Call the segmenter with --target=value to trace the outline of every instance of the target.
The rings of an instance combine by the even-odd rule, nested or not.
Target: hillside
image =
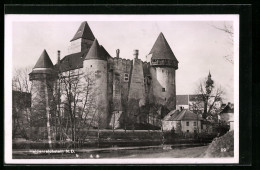
[[[214,139],[207,149],[204,154],[204,157],[233,157],[234,155],[234,131],[229,131],[224,135],[220,137]]]

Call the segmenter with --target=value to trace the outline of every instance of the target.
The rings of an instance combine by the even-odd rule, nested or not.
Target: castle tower
[[[71,40],[71,44],[68,50],[69,54],[77,53],[79,52],[88,50],[91,46],[95,38],[87,22],[86,21],[82,23],[81,24],[79,28],[74,36]]]
[[[30,81],[32,81],[31,97],[31,115],[30,119],[31,133],[31,137],[34,138],[45,138],[50,137],[50,128],[49,129],[46,127],[50,127],[50,118],[51,112],[52,110],[51,103],[53,91],[54,82],[56,78],[56,74],[53,68],[54,68],[53,64],[49,57],[49,56],[46,51],[47,50],[44,50],[41,55],[37,62],[32,71],[29,75]]]
[[[90,96],[93,98],[92,103],[89,103],[90,108],[92,108],[92,114],[94,117],[95,122],[95,126],[101,128],[106,128],[108,125],[108,119],[107,121],[108,113],[108,107],[107,86],[107,80],[108,82],[107,73],[107,57],[104,50],[102,48],[99,44],[97,40],[98,39],[95,39],[88,53],[85,58],[84,63],[83,65],[86,76],[90,77],[91,79]]]
[[[152,93],[153,101],[155,104],[159,104],[164,106],[168,108],[170,110],[176,109],[176,93],[175,72],[178,68],[178,61],[175,56],[170,47],[163,34],[161,33],[160,33],[148,56],[149,57],[148,62],[150,62],[151,67],[150,68],[150,72],[152,79]]]

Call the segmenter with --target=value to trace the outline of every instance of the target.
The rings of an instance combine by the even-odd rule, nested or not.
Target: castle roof
[[[81,68],[83,67],[83,63],[86,57],[90,50],[91,49],[87,49],[81,52],[71,54],[66,56],[62,59],[61,60],[59,65],[57,64],[55,65],[56,69],[59,69],[61,73],[62,72],[63,72],[76,69]],[[102,55],[100,56],[104,56],[104,58],[112,57],[110,55],[103,46],[99,46],[99,50]],[[96,46],[95,48],[97,48]],[[94,42],[93,43],[94,45]]]
[[[84,67],[83,66],[83,62],[85,57],[89,50],[87,50],[80,52],[71,54],[66,56],[62,59],[61,60],[59,65],[56,65],[56,68],[60,67],[59,68],[62,73],[63,72],[76,69]]]
[[[165,59],[174,60],[178,62],[178,61],[175,56],[170,47],[163,34],[164,33],[160,33],[158,37],[149,54],[153,54],[152,55],[151,59]]]
[[[94,40],[95,38],[95,37],[92,32],[87,22],[85,21],[86,22],[82,22],[79,28],[74,36],[71,41],[77,40],[77,39],[81,38],[90,40]]]
[[[189,110],[185,109],[184,109],[180,111],[178,110],[174,110],[168,113],[164,118],[165,121],[183,121],[181,120],[185,121],[183,120],[187,121],[192,120],[190,121],[195,120],[201,120],[201,119],[198,115],[194,113]]]
[[[110,55],[102,45],[100,45],[101,50],[105,57],[105,58],[109,59],[107,58],[112,57]]]
[[[48,54],[45,49],[44,50],[38,60],[35,66],[33,67],[36,68],[53,68],[53,64]]]
[[[106,56],[107,54],[105,53],[107,53],[105,49],[100,46],[97,40],[98,39],[95,39],[90,49],[85,58],[85,60],[93,59],[102,60],[107,60],[107,56]]]

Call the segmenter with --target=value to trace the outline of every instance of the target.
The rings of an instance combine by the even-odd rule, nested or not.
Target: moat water
[[[88,159],[111,158],[127,158],[136,157],[144,155],[149,155],[149,156],[158,154],[161,155],[165,155],[171,151],[175,151],[179,152],[188,148],[194,148],[208,145],[208,143],[200,143],[178,144],[165,144],[163,145],[159,142],[145,142],[131,143],[129,142],[125,143],[121,143],[113,144],[109,143],[91,144],[76,144],[68,143],[52,145],[52,150],[47,143],[38,144],[32,143],[28,144],[17,145],[13,144],[14,149],[13,150],[13,158],[16,159]]]

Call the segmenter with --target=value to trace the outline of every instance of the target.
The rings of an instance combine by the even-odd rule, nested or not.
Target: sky
[[[162,32],[179,62],[179,68],[176,72],[176,94],[194,94],[196,86],[200,80],[206,77],[210,70],[213,80],[224,88],[226,93],[224,97],[225,102],[234,102],[234,65],[227,61],[224,56],[231,54],[234,49],[233,44],[226,33],[213,27],[222,27],[225,25],[233,25],[232,21],[222,19],[217,21],[208,19],[200,21],[188,20],[159,20],[161,19],[152,20],[152,19],[140,21],[101,21],[92,19],[88,22],[88,17],[81,17],[83,20],[65,19],[53,21],[45,18],[42,22],[40,18],[36,21],[28,21],[18,20],[12,22],[12,40],[12,69],[35,65],[43,50],[46,49],[54,65],[57,61],[57,50],[61,50],[61,58],[68,54],[68,48],[71,40],[76,32],[82,21],[87,21],[94,35],[102,46],[103,45],[113,58],[116,54],[116,49],[120,49],[120,58],[133,59],[133,49],[139,49],[139,58],[145,61],[147,57],[160,32]]]

